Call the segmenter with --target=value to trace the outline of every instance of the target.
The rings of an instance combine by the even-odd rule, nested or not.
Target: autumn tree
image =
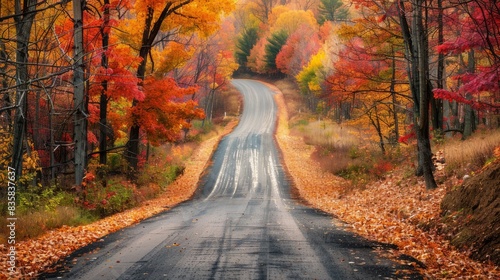
[[[203,124],[205,124],[205,121],[211,122],[213,117],[215,100],[215,96],[216,92],[228,85],[229,80],[231,75],[236,68],[236,63],[234,63],[232,53],[228,51],[219,50],[213,57],[211,64],[208,69],[208,83],[209,87],[208,93],[205,99],[205,111],[206,115]]]
[[[172,78],[164,78],[158,79],[153,77],[149,77],[143,81],[144,90],[148,93],[145,98],[129,111],[132,120],[137,121],[143,125],[143,129],[147,136],[147,138],[154,146],[167,142],[171,142],[177,140],[181,135],[182,128],[188,126],[188,120],[195,118],[200,118],[204,117],[203,110],[197,107],[197,103],[192,100],[185,102],[177,102],[176,99],[181,99],[186,96],[192,95],[196,89],[195,87],[185,88],[180,88]],[[168,88],[167,92],[163,91]]]
[[[234,33],[234,27],[231,21],[227,19],[221,24],[221,28],[208,38],[194,37],[190,40],[190,45],[194,51],[185,64],[173,70],[173,75],[178,84],[184,87],[189,86],[195,86],[199,89],[191,96],[192,100],[198,101],[205,107],[205,118],[203,124],[207,121],[211,121],[213,114],[213,108],[217,90],[226,86],[232,75],[238,66],[235,61],[234,55],[234,43],[232,36]],[[187,127],[184,129],[186,133],[190,130]]]
[[[265,31],[263,28],[265,25],[254,15],[253,11],[255,3],[251,2],[244,2],[237,6],[236,10],[232,14],[231,21],[237,35],[235,43],[236,48],[235,51],[236,62],[240,65],[240,70],[247,71],[249,70],[247,63],[248,63],[248,58],[252,49]]]
[[[285,44],[276,57],[276,66],[281,72],[294,77],[306,66],[313,54],[317,53],[326,38],[322,38],[321,32],[317,32],[314,28],[306,24],[299,26],[296,31],[289,36]],[[310,34],[306,41],[304,39],[304,34]]]
[[[270,16],[268,28],[262,33],[260,39],[251,51],[248,61],[249,67],[254,71],[261,73],[269,72],[274,73],[279,70],[276,65],[276,59],[283,46],[284,46],[289,35],[294,33],[303,26],[303,31],[311,31],[312,34],[316,33],[318,26],[313,14],[311,11],[293,10],[286,6],[279,5],[274,7]]]
[[[76,103],[84,106],[85,115],[77,120],[84,120],[88,121],[87,128],[80,132],[83,137],[87,137],[88,151],[84,153],[86,158],[92,152],[94,145],[98,144],[101,165],[106,163],[108,149],[114,148],[109,146],[108,138],[112,140],[116,127],[124,123],[124,118],[120,120],[116,118],[112,121],[107,117],[111,101],[111,107],[115,107],[116,103],[122,99],[130,101],[134,99],[144,100],[144,94],[137,86],[137,78],[132,72],[132,67],[137,67],[140,60],[134,56],[131,48],[119,44],[117,36],[112,31],[116,29],[118,23],[117,19],[121,12],[130,7],[128,2],[122,1],[114,5],[106,2],[92,1],[87,4],[92,8],[82,11],[82,21],[84,25],[81,36],[83,44],[82,50],[84,59],[79,59],[85,62],[85,85],[84,102]],[[69,54],[75,49],[75,43],[71,37],[75,28],[72,19],[66,19],[57,24],[55,29],[61,48]],[[82,125],[74,127],[76,129]]]
[[[385,153],[387,144],[396,145],[399,138],[402,126],[400,123],[406,114],[405,108],[411,104],[406,80],[403,42],[400,36],[397,36],[399,27],[391,22],[381,22],[379,16],[371,10],[365,11],[361,10],[359,18],[353,19],[354,23],[342,25],[337,31],[339,38],[344,46],[340,51],[338,60],[334,64],[332,75],[327,78],[329,93],[329,98],[334,105],[340,107],[335,113],[336,120],[340,121],[342,115],[346,118],[352,118],[357,125],[370,125],[375,131],[382,153]]]
[[[250,10],[253,14],[259,21],[263,23],[267,23],[268,21],[269,16],[274,6],[278,4],[280,2],[277,0],[253,0],[249,3],[251,4],[250,9]]]
[[[375,130],[376,138],[382,153],[386,152],[387,143],[395,145],[399,139],[400,123],[406,112],[399,107],[405,108],[406,103],[410,103],[405,94],[407,85],[396,82],[403,77],[401,64],[396,62],[395,56],[385,58],[384,49],[389,45],[373,40],[373,45],[355,36],[346,44],[346,48],[341,51],[339,60],[334,65],[334,73],[327,78],[329,93],[329,99],[338,107],[335,116],[338,121],[345,119],[352,119],[351,122],[361,126],[369,125]]]
[[[499,4],[494,1],[479,1],[461,2],[459,6],[446,13],[446,20],[452,25],[462,27],[460,32],[447,32],[446,40],[441,40],[437,49],[441,58],[447,57],[448,65],[456,65],[456,71],[446,83],[447,87],[439,87],[434,90],[434,96],[438,98],[461,104],[465,107],[465,112],[463,129],[459,128],[463,133],[464,138],[471,135],[475,124],[478,120],[477,115],[498,114],[499,109],[500,89],[499,81],[500,55],[499,51],[500,45],[498,38],[500,34],[500,11]]]
[[[181,0],[179,1],[136,1],[134,8],[137,19],[131,20],[126,23],[131,36],[138,36],[136,37],[129,37],[131,41],[138,49],[138,55],[142,60],[137,69],[137,77],[141,80],[140,85],[142,87],[147,75],[147,65],[153,48],[170,41],[175,34],[187,34],[195,32],[203,36],[207,35],[217,28],[216,24],[220,17],[221,13],[230,11],[235,3],[229,1],[213,3],[204,3],[203,9],[199,9],[199,3],[195,0]],[[137,170],[139,150],[140,129],[142,124],[134,117],[138,115],[132,115],[132,120],[126,154],[125,155],[129,163],[130,168],[135,171]],[[133,108],[139,105],[140,101],[136,99],[132,103]]]
[[[322,94],[323,86],[324,81],[327,75],[325,70],[324,61],[326,54],[324,50],[320,49],[317,53],[312,56],[309,62],[295,78],[296,78],[298,84],[302,94],[307,98],[309,108],[313,111],[318,109],[319,100]]]
[[[205,99],[205,110],[206,116],[203,124],[205,124],[205,120],[212,121],[212,117],[214,113],[214,106],[216,98],[216,94],[220,89],[225,88],[228,84],[234,71],[238,68],[233,55],[234,49],[234,45],[230,39],[230,34],[234,34],[233,26],[226,20],[222,25],[219,31],[218,30],[210,40],[211,52],[211,58],[207,73],[206,73],[209,91]]]
[[[42,3],[35,1],[18,1],[2,2],[0,14],[1,31],[2,35],[0,39],[0,56],[2,63],[0,73],[2,81],[2,99],[4,107],[0,109],[6,120],[5,126],[13,133],[13,147],[9,154],[11,158],[10,165],[16,172],[16,180],[19,180],[24,170],[28,170],[30,168],[23,168],[23,154],[27,157],[36,153],[33,146],[33,135],[30,130],[33,120],[30,115],[30,105],[36,109],[35,118],[40,108],[38,103],[32,105],[29,97],[36,95],[39,99],[41,92],[50,87],[44,83],[53,79],[55,73],[37,72],[36,68],[42,68],[35,62],[44,57],[50,57],[51,51],[39,47],[46,47],[51,45],[51,31],[50,27],[55,17],[55,7],[64,6],[65,2],[53,1],[46,1]],[[39,28],[45,28],[41,32]]]
[[[69,115],[74,116],[72,108],[71,99],[56,99],[56,95],[68,97],[72,96],[73,90],[69,87],[71,82],[67,73],[71,72],[73,64],[71,58],[74,52],[64,48],[59,42],[54,28],[62,18],[62,13],[71,14],[67,1],[14,1],[11,8],[7,5],[2,5],[2,10],[7,11],[7,15],[1,14],[2,32],[6,37],[2,37],[5,62],[4,67],[6,75],[2,75],[3,85],[2,92],[9,97],[5,105],[9,103],[14,104],[1,109],[9,112],[11,106],[17,109],[19,118],[16,119],[17,134],[22,133],[21,137],[14,137],[20,141],[15,143],[13,151],[13,157],[24,161],[36,155],[41,154],[36,163],[38,167],[36,174],[32,173],[29,178],[24,176],[33,183],[43,179],[48,170],[51,178],[55,178],[55,169],[70,165],[69,159],[58,165],[55,154],[68,147],[74,148],[75,142],[68,138],[68,142],[64,143],[64,149],[54,143],[59,140],[57,135],[63,130],[62,125],[70,130],[74,127],[73,122],[66,119],[63,125],[59,121]],[[6,73],[18,67],[21,72],[20,77],[26,76],[30,81],[17,84],[9,83],[10,76]],[[15,62],[9,52],[13,42],[26,45],[21,48],[15,47],[18,53],[26,52],[21,56],[25,62],[19,63]],[[19,27],[24,38],[19,40],[11,36],[10,19],[14,21],[13,28]],[[14,89],[23,91],[21,95],[17,96],[9,94]],[[31,168],[29,164],[22,167],[23,171],[30,173]],[[55,109],[60,107],[64,113],[56,113]],[[85,158],[87,154],[83,153],[80,159]],[[73,32],[67,36],[72,37]],[[45,167],[41,171],[40,166]],[[23,130],[18,128],[24,126]],[[80,144],[86,141],[79,141]],[[74,158],[70,159],[74,163]]]
[[[280,12],[276,9],[273,9],[273,16],[277,16],[276,20],[271,23],[270,28],[270,32],[273,33],[278,32],[282,30],[289,34],[294,33],[301,25],[306,25],[310,26],[313,30],[317,30],[317,24],[316,20],[312,11],[292,10],[285,10]]]
[[[138,80],[133,73],[133,68],[138,66],[141,60],[135,56],[132,49],[122,44],[120,45],[115,31],[118,25],[118,19],[123,12],[131,7],[130,3],[126,1],[121,1],[112,4],[107,0],[102,3],[91,3],[97,10],[93,11],[94,17],[90,13],[86,13],[87,19],[86,25],[88,26],[86,32],[88,41],[92,40],[93,51],[90,70],[89,105],[91,113],[90,122],[93,129],[88,133],[92,135],[92,130],[97,130],[97,139],[99,146],[99,163],[104,166],[107,162],[108,149],[112,149],[112,141],[114,137],[114,126],[118,126],[125,121],[116,119],[112,121],[108,117],[108,112],[115,107],[115,102],[122,98],[130,101],[134,99],[143,100],[145,95],[137,86]]]

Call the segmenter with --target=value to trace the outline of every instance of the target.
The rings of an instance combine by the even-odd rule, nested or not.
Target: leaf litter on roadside
[[[347,181],[330,173],[322,171],[318,163],[310,158],[314,148],[304,143],[303,139],[290,135],[288,128],[286,105],[282,94],[276,89],[275,99],[279,109],[278,126],[276,136],[287,169],[293,179],[298,193],[308,204],[334,215],[340,219],[344,228],[351,230],[369,239],[396,245],[399,249],[394,251],[394,259],[403,254],[408,255],[421,262],[424,266],[416,266],[421,272],[423,276],[432,279],[500,279],[500,272],[497,266],[475,261],[469,258],[465,252],[461,252],[450,245],[444,237],[432,231],[426,231],[419,226],[433,220],[437,220],[440,212],[440,204],[446,192],[443,187],[432,191],[426,190],[423,182],[405,185],[395,183],[403,181],[402,175],[396,172],[388,176],[385,180],[368,185],[362,190],[344,191],[350,186]]]

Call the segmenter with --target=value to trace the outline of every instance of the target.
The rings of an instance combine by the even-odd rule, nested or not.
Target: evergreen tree
[[[236,55],[237,62],[241,67],[246,68],[247,66],[248,57],[250,54],[250,52],[255,45],[258,39],[257,27],[252,27],[243,31],[242,35],[238,38],[236,46],[237,48],[235,55]]]
[[[325,21],[338,21],[345,20],[349,17],[349,13],[342,0],[321,0],[318,8],[319,12],[318,17],[318,23],[322,25]]]
[[[286,43],[288,36],[288,35],[285,30],[281,30],[272,34],[270,38],[268,39],[268,43],[265,47],[265,54],[264,59],[266,63],[267,68],[272,72],[277,71],[276,62],[276,58],[282,47]]]

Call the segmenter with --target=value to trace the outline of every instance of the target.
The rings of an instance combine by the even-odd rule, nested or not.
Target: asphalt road
[[[381,256],[377,251],[387,250],[390,246],[370,242],[334,226],[332,217],[303,205],[290,197],[290,185],[283,170],[273,136],[277,109],[272,97],[273,93],[263,84],[250,80],[234,80],[233,83],[244,95],[244,112],[236,129],[222,140],[213,158],[213,164],[203,179],[195,198],[159,215],[110,235],[97,242],[79,250],[69,257],[64,265],[67,269],[56,275],[46,275],[41,278],[86,279],[376,279],[401,278],[406,275],[416,279],[421,277],[406,271],[404,267]]]

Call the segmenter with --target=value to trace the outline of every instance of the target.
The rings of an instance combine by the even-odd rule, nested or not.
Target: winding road
[[[273,135],[275,128],[277,108],[273,99],[273,92],[264,84],[251,80],[233,80],[233,84],[244,96],[244,110],[239,124],[234,131],[223,139],[213,157],[213,163],[202,179],[199,190],[193,199],[165,212],[140,223],[107,236],[100,241],[79,250],[67,259],[67,270],[44,278],[73,279],[389,279],[401,278],[405,275],[418,280],[422,277],[403,266],[382,257],[377,251],[384,251],[390,246],[371,242],[336,227],[329,215],[304,206],[290,196],[290,183],[285,176]]]

